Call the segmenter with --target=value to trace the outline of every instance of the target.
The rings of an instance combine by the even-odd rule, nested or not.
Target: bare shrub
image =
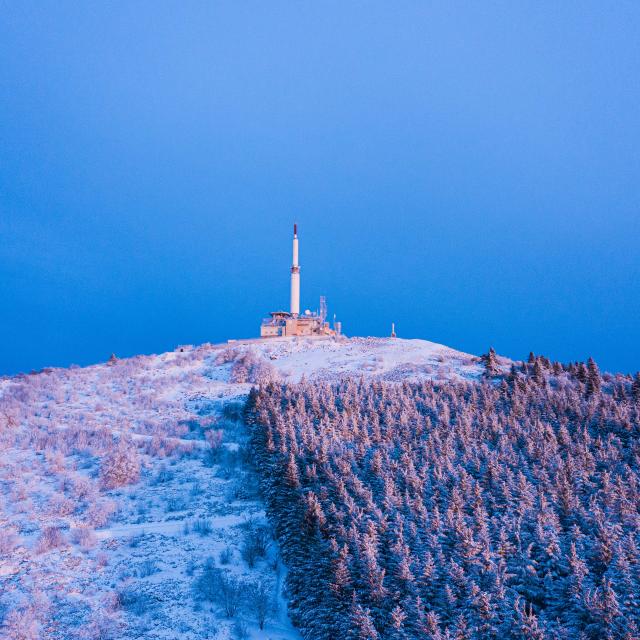
[[[160,467],[154,480],[154,484],[164,484],[169,482],[174,479],[175,474],[174,470],[167,468],[166,464],[162,463]]]
[[[280,378],[277,369],[270,363],[264,360],[252,352],[246,352],[237,358],[234,362],[230,372],[230,381],[236,383],[265,384],[272,381],[276,381]]]
[[[228,545],[219,553],[219,561],[221,565],[225,565],[229,564],[233,556],[233,551]]]
[[[222,417],[226,420],[236,422],[242,420],[243,414],[244,404],[237,402],[226,402],[222,408]]]
[[[142,578],[150,576],[156,573],[160,570],[156,562],[152,559],[146,559],[138,566],[137,571],[137,575]]]
[[[231,618],[236,614],[240,606],[242,594],[246,588],[246,585],[235,577],[220,569],[216,568],[213,559],[209,558],[205,564],[202,571],[196,583],[196,590],[200,595],[204,599],[215,603],[221,606],[226,617]]]
[[[254,567],[257,559],[265,557],[268,548],[270,544],[270,536],[269,531],[266,527],[257,525],[253,521],[249,521],[245,526],[242,546],[241,550],[242,556],[250,568]]]
[[[218,353],[214,361],[215,365],[221,365],[229,363],[234,361],[238,355],[237,349],[230,348],[226,348]]]
[[[243,589],[243,583],[233,576],[228,576],[220,572],[218,583],[218,603],[222,606],[225,616],[229,618],[235,616],[241,603],[241,596]]]
[[[237,450],[223,449],[219,468],[215,474],[225,479],[231,478],[234,474],[240,461],[241,455]]]
[[[246,640],[250,638],[250,634],[247,625],[241,620],[237,620],[234,625],[233,630],[234,638],[237,640]]]
[[[80,630],[80,640],[113,640],[117,637],[118,625],[118,621],[113,612],[100,609],[92,613],[89,623]]]
[[[186,501],[184,497],[179,495],[172,495],[167,500],[167,511],[172,512],[181,511],[186,509],[187,505]]]
[[[0,529],[0,555],[8,555],[16,548],[19,539],[18,534],[18,529],[14,526],[8,526]]]
[[[72,530],[71,534],[71,538],[74,543],[79,545],[82,549],[87,550],[94,548],[97,543],[97,538],[93,529],[89,527],[83,526]]]
[[[67,545],[68,543],[61,529],[55,526],[47,526],[42,532],[38,541],[37,548],[38,553],[43,553],[53,549],[62,547]]]
[[[109,563],[109,558],[107,554],[103,552],[96,554],[96,563],[98,567],[103,568],[101,567],[106,567]]]
[[[64,456],[58,451],[53,451],[49,449],[45,451],[45,458],[48,465],[51,473],[56,474],[63,472],[65,469],[65,463]]]
[[[69,478],[65,484],[65,488],[72,499],[79,500],[89,498],[94,492],[94,487],[91,481],[87,478],[76,474]]]
[[[120,608],[136,615],[141,616],[149,612],[155,605],[146,593],[135,589],[133,586],[129,585],[121,589],[118,593],[118,604]]]
[[[135,445],[121,443],[112,451],[107,454],[102,462],[100,472],[101,483],[104,489],[111,489],[137,482],[140,475],[140,459]]]
[[[87,523],[95,527],[101,527],[107,524],[108,521],[116,510],[116,505],[114,501],[110,500],[99,500],[88,509],[85,515]]]
[[[212,429],[205,432],[205,439],[209,446],[205,451],[204,461],[207,466],[212,466],[218,462],[224,449],[223,450],[222,444],[224,431],[220,429]]]
[[[219,449],[222,445],[224,433],[222,429],[210,429],[205,432],[205,439],[209,445],[213,449]]]
[[[249,607],[255,618],[261,631],[262,630],[270,614],[273,597],[267,584],[264,580],[259,580],[251,585],[249,592]]]
[[[192,527],[192,531],[203,537],[211,534],[213,530],[211,523],[208,519],[198,519],[193,523]]]
[[[39,640],[40,636],[40,626],[34,610],[30,607],[19,609],[12,609],[7,615],[2,626],[3,638],[14,640]]]
[[[49,506],[48,510],[51,515],[58,516],[67,516],[72,514],[76,507],[76,503],[70,499],[58,494],[54,494],[49,501]]]

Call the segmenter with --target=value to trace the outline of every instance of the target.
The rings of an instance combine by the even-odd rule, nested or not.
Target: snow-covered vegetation
[[[254,457],[259,461],[264,494],[288,570],[287,589],[292,617],[306,638],[469,640],[491,639],[636,639],[640,630],[640,377],[602,376],[593,362],[565,367],[536,356],[504,375],[492,350],[483,358],[485,371],[482,382],[398,383],[350,379],[339,383],[270,384],[252,393],[247,404],[247,421],[252,425]]]
[[[295,637],[279,594],[283,571],[256,489],[257,484],[246,458],[246,435],[238,413],[250,384],[213,380],[209,373],[230,357],[237,373],[252,357],[242,353],[224,355],[223,347],[204,346],[197,349],[185,348],[161,356],[139,357],[86,368],[58,369],[0,380],[0,636],[5,640],[57,639],[192,638]],[[267,361],[255,361],[254,369],[271,369]]]
[[[377,377],[474,377],[481,370],[476,358],[424,341],[357,339],[339,341],[306,339],[238,342],[226,345],[185,346],[160,356],[141,356],[84,368],[54,369],[0,380],[0,636],[4,640],[59,639],[255,637],[295,638],[279,591],[284,571],[278,559],[278,547],[269,536],[252,466],[246,455],[246,434],[237,410],[253,385],[275,380],[323,379],[335,374]]]
[[[509,373],[512,362],[490,352],[481,359],[421,340],[304,338],[183,347],[159,356],[140,356],[84,368],[54,369],[0,380],[0,639],[5,640],[89,640],[231,638],[327,638],[424,637],[422,624],[434,638],[481,638],[511,626],[531,638],[573,637],[631,633],[638,578],[637,530],[638,408],[640,381],[595,374],[596,369],[574,366],[569,372],[540,358]],[[254,391],[251,430],[243,421],[245,402]],[[286,597],[299,632],[289,620]]]

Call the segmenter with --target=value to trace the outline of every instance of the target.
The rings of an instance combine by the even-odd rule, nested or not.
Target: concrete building
[[[291,270],[290,295],[290,311],[276,311],[270,312],[270,317],[263,319],[260,329],[261,338],[276,337],[305,336],[332,336],[340,334],[341,330],[340,323],[335,321],[332,329],[326,319],[327,310],[324,295],[320,299],[319,311],[315,312],[307,310],[301,315],[300,310],[300,274],[297,225],[294,223],[293,250],[293,256]]]

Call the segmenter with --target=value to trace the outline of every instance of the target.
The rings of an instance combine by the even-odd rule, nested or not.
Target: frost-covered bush
[[[233,637],[237,640],[248,640],[251,636],[251,635],[247,626],[242,620],[236,620],[236,621],[233,627]]]
[[[89,479],[76,473],[68,476],[65,480],[64,489],[72,500],[78,501],[87,499],[91,497],[95,494],[94,483]]]
[[[71,530],[71,536],[72,542],[79,545],[83,550],[89,550],[95,547],[97,543],[97,538],[93,529],[89,527],[84,526]]]
[[[247,586],[241,580],[221,569],[215,567],[214,559],[210,558],[205,564],[195,584],[197,594],[204,599],[215,603],[222,607],[225,616],[229,618],[235,616],[241,605],[244,593]]]
[[[106,489],[112,489],[137,482],[140,475],[140,459],[135,445],[131,443],[119,443],[112,451],[108,452],[101,462],[100,471],[100,478],[102,487]]]
[[[138,566],[136,572],[138,576],[142,578],[150,576],[156,573],[160,570],[157,563],[152,559],[146,559]]]
[[[219,556],[219,561],[221,565],[226,565],[230,563],[233,556],[233,550],[227,545],[220,551]]]
[[[278,370],[270,363],[261,360],[255,363],[250,372],[249,377],[249,382],[260,385],[278,381],[280,378]]]
[[[211,535],[213,529],[210,520],[202,518],[193,522],[192,527],[192,531],[203,537]]]
[[[233,363],[230,373],[230,381],[234,383],[241,383],[264,384],[271,382],[277,381],[279,377],[277,370],[273,365],[251,351],[248,351],[241,354]]]
[[[250,521],[244,525],[243,540],[241,550],[242,556],[250,568],[254,567],[257,559],[266,557],[267,550],[270,545],[270,533],[268,528]]]
[[[144,615],[154,608],[156,604],[149,595],[132,585],[127,585],[118,591],[117,598],[118,606],[123,609],[135,615],[140,616]]]
[[[55,494],[50,498],[48,511],[50,515],[57,516],[67,516],[72,514],[75,510],[77,505],[74,501],[59,494]]]
[[[222,429],[210,429],[205,432],[205,439],[209,445],[212,450],[219,449],[222,445],[224,433]]]
[[[100,607],[93,611],[87,624],[83,625],[79,631],[79,640],[115,640],[119,637],[118,628],[119,626],[117,617],[107,604],[107,606],[102,602]]]
[[[187,508],[187,503],[185,497],[180,495],[173,495],[168,497],[166,503],[167,507],[167,511],[172,512],[181,511]]]
[[[42,531],[37,544],[37,550],[40,554],[48,551],[54,549],[66,546],[68,542],[63,532],[59,527],[53,526],[48,526]]]
[[[65,469],[65,459],[63,454],[58,450],[54,449],[54,444],[48,446],[47,450],[45,452],[45,458],[47,463],[49,467],[50,473],[53,475],[63,472]]]
[[[234,362],[238,356],[237,350],[233,348],[226,348],[219,352],[216,357],[214,362],[218,366],[232,362]]]
[[[204,599],[210,601],[214,601],[217,594],[218,579],[220,572],[220,570],[216,568],[214,558],[208,558],[204,564],[203,568],[195,583],[195,588],[198,595]]]
[[[217,471],[217,476],[227,479],[233,477],[236,473],[241,460],[241,451],[228,449],[221,449],[219,469]]]
[[[19,540],[18,531],[15,526],[2,526],[0,529],[0,556],[8,555],[17,547]]]
[[[263,579],[255,582],[250,585],[248,595],[249,609],[255,618],[260,630],[264,629],[264,625],[269,617],[272,610],[275,598],[267,582]]]
[[[87,509],[85,515],[86,523],[91,526],[99,528],[105,526],[117,509],[116,504],[114,501],[106,499],[99,499]]]
[[[167,465],[163,463],[160,466],[153,481],[153,484],[165,484],[172,481],[175,475],[175,471],[167,467]]]
[[[229,501],[244,500],[253,500],[259,497],[259,487],[252,475],[245,473],[231,483],[226,495]]]
[[[40,625],[34,609],[30,607],[11,609],[7,614],[0,629],[0,640],[40,640]]]

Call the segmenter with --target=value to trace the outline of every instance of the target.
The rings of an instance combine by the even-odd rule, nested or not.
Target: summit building
[[[333,336],[341,334],[341,324],[335,321],[334,315],[333,329],[326,320],[327,310],[325,297],[321,296],[318,311],[314,312],[308,310],[300,314],[300,279],[299,250],[297,230],[297,225],[294,223],[293,246],[290,287],[290,311],[271,311],[268,318],[263,319],[260,329],[261,338],[278,337],[307,336]]]

